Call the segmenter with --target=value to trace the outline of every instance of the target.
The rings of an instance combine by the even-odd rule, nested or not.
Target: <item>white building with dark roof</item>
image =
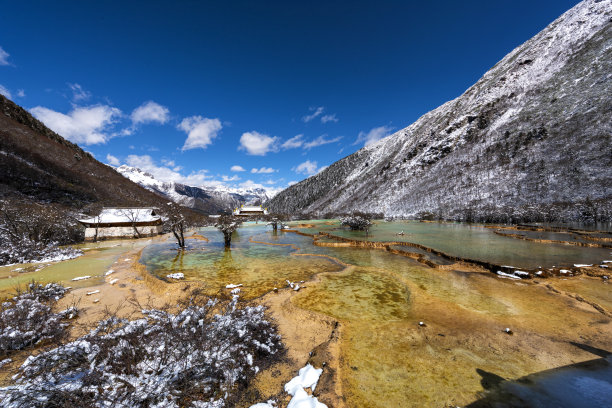
[[[241,207],[237,208],[233,211],[233,215],[246,217],[249,216],[261,216],[269,214],[267,209],[261,206],[247,205],[241,205]]]
[[[128,207],[124,208],[103,208],[100,215],[78,221],[86,227],[85,236],[85,240],[98,240],[118,238],[135,238],[155,236],[162,233],[162,220],[154,208],[141,208]]]

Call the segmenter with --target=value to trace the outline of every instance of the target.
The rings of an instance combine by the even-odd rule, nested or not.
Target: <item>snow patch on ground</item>
[[[314,392],[323,369],[315,369],[312,365],[308,364],[306,366],[300,369],[297,376],[292,379],[285,385],[284,390],[293,397],[287,406],[287,408],[328,408],[325,404],[319,402],[317,398],[307,393],[305,389],[310,388],[312,392]],[[261,403],[253,405],[249,408],[274,408],[272,400],[265,403]]]

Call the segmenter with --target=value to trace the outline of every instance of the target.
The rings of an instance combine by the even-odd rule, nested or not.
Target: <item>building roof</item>
[[[161,220],[161,216],[156,215],[154,208],[103,208],[100,215],[90,218],[78,220],[80,222],[86,224],[97,224],[142,223],[156,222]]]
[[[250,205],[242,205],[241,207],[234,210],[234,215],[240,215],[252,213],[262,214],[267,215],[268,213],[267,209],[262,208],[262,206]]]

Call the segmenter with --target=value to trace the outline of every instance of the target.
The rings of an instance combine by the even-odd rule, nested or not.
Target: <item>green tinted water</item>
[[[612,321],[593,309],[553,293],[543,285],[526,284],[470,271],[432,269],[406,257],[372,249],[318,247],[313,245],[312,238],[286,232],[273,233],[266,226],[249,224],[240,228],[233,238],[231,250],[224,250],[222,235],[210,227],[199,231],[210,241],[187,239],[188,251],[177,251],[174,241],[150,243],[143,251],[141,261],[152,274],[164,278],[168,273],[181,272],[189,279],[203,281],[212,293],[224,289],[227,284],[243,284],[242,295],[252,299],[277,287],[286,287],[286,281],[308,280],[319,273],[319,283],[309,283],[292,300],[297,306],[334,317],[342,323],[340,377],[348,406],[368,407],[464,405],[474,400],[482,389],[480,369],[510,379],[571,362],[565,356],[571,342],[587,342],[596,347],[605,348],[612,340]],[[81,258],[49,266],[39,271],[14,272],[19,266],[0,268],[2,285],[13,279],[24,282],[36,277],[44,281],[65,281],[72,286],[91,285],[91,281],[71,282],[72,277],[89,275],[101,277],[116,259],[132,249],[148,245],[149,240],[97,244]],[[433,243],[444,237],[441,231],[451,231],[448,245],[461,252],[461,242],[473,242],[486,246],[486,239],[498,237],[484,228],[422,223],[383,223],[373,229],[373,238],[397,240],[394,231],[403,229],[414,237],[419,230]],[[607,307],[612,305],[610,286],[597,279],[583,277],[552,282],[561,290],[579,294],[586,299]],[[504,237],[504,244],[488,247],[511,253],[519,245],[534,262],[541,262],[541,248],[532,255],[527,249],[535,243]],[[314,229],[336,228],[317,221]],[[510,337],[501,330],[511,326],[516,335]],[[419,320],[427,323],[423,328],[418,325]],[[348,236],[362,233],[341,232]],[[573,264],[574,258],[561,260]],[[463,235],[467,241],[455,241]]]
[[[284,232],[273,233],[261,225],[246,225],[233,237],[231,251],[223,250],[222,236],[213,229],[203,229],[201,233],[209,238],[210,242],[189,240],[189,250],[179,255],[172,242],[156,244],[145,249],[141,260],[153,274],[162,277],[173,272],[184,272],[187,278],[202,281],[213,291],[221,290],[228,284],[243,284],[243,295],[250,299],[277,287],[286,287],[285,281],[307,280],[315,274],[321,274],[319,283],[309,284],[291,300],[300,307],[331,316],[342,322],[340,376],[347,405],[365,407],[462,405],[475,399],[482,386],[479,369],[507,378],[516,378],[568,362],[562,358],[570,341],[582,341],[587,337],[592,344],[607,344],[612,338],[610,319],[587,307],[578,307],[567,298],[558,296],[541,285],[527,284],[499,278],[492,275],[456,270],[440,270],[429,268],[409,258],[379,250],[313,246],[312,238]],[[443,231],[451,231],[451,240],[471,236],[470,243],[496,236],[483,228],[410,223],[399,223],[395,226],[376,227],[373,236],[385,241],[396,229],[429,232],[431,241]],[[612,302],[610,286],[592,278],[583,278],[579,281],[555,281],[565,290],[606,306]],[[506,251],[515,244],[526,250],[534,243],[504,237],[504,246],[488,246]],[[502,330],[509,325],[517,333],[509,337]],[[317,221],[314,229],[335,228]],[[343,235],[356,237],[359,233],[345,231]],[[419,327],[418,321],[424,321],[427,326]],[[540,262],[538,255],[527,255]]]
[[[151,240],[120,240],[118,241],[105,241],[97,243],[89,243],[75,246],[84,251],[83,255],[77,258],[61,262],[49,263],[22,264],[0,267],[0,298],[13,293],[16,287],[22,287],[33,280],[43,283],[58,282],[75,288],[91,286],[102,283],[104,279],[103,275],[120,256],[134,249],[141,248],[149,244]],[[88,275],[92,277],[86,280],[72,281],[73,278]]]
[[[151,245],[143,251],[141,261],[152,274],[164,279],[168,274],[180,272],[185,274],[185,278],[202,281],[213,293],[230,284],[242,284],[242,295],[246,298],[253,298],[268,292],[273,289],[287,286],[286,280],[297,282],[310,279],[316,273],[328,271],[340,271],[343,267],[327,258],[317,257],[291,256],[299,252],[294,245],[305,246],[312,239],[294,234],[280,232],[276,237],[271,232],[267,234],[265,225],[244,225],[233,235],[231,249],[224,249],[223,235],[213,228],[205,228],[200,231],[209,241],[187,239],[187,251],[177,251],[174,242],[170,241]],[[252,239],[283,245],[266,245],[248,242]]]
[[[318,222],[308,222],[314,225],[310,228],[297,228],[301,231],[314,234],[320,231],[343,237],[360,240],[412,242],[432,248],[453,256],[490,262],[502,265],[509,265],[524,268],[532,268],[558,266],[570,266],[574,264],[596,263],[610,256],[610,248],[581,247],[565,244],[553,244],[533,242],[497,235],[489,228],[479,225],[472,225],[457,223],[436,223],[412,221],[398,221],[392,222],[376,221],[367,235],[362,231],[352,231],[339,227],[338,223]],[[402,231],[406,235],[397,235]],[[513,233],[516,231],[504,231]]]

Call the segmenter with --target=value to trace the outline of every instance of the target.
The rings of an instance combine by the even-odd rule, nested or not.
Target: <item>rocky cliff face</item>
[[[125,177],[147,189],[175,202],[182,205],[207,214],[215,214],[230,211],[243,204],[260,204],[270,199],[265,189],[243,189],[209,188],[190,186],[178,183],[170,182],[163,182],[158,180],[152,175],[137,168],[125,165],[121,165],[116,170]]]
[[[426,212],[446,218],[504,221],[508,218],[528,220],[610,219],[612,196],[612,0],[586,0],[568,11],[541,32],[506,56],[461,96],[424,115],[410,126],[331,165],[326,170],[279,193],[268,203],[272,210],[282,212],[342,212],[355,209],[384,213],[391,216],[408,216]]]

